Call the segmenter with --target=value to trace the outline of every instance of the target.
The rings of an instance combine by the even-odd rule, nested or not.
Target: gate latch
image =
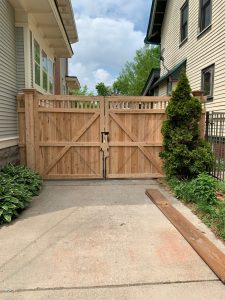
[[[103,131],[105,132],[101,132],[102,138],[101,151],[105,152],[104,153],[104,156],[105,158],[109,156],[109,147],[108,140],[109,132],[107,131]]]

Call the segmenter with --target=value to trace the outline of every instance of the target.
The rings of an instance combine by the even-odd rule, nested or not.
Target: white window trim
[[[50,95],[54,94],[54,61],[48,54],[48,50],[47,52],[45,48],[43,48],[40,42],[35,36],[32,31],[32,47],[34,53],[34,39],[35,40],[36,40],[40,48],[40,87],[39,85],[35,83],[35,63],[34,54],[33,52],[33,59],[32,63],[33,67],[33,86],[36,90],[42,94]],[[42,51],[44,51],[47,56],[47,61],[48,59],[52,62],[53,66],[53,93],[51,94],[49,90],[49,74],[47,74],[48,84],[48,88],[47,92],[42,86],[43,82],[43,74],[42,55]]]
[[[8,148],[13,146],[17,146],[19,142],[19,138],[17,135],[16,137],[12,137],[0,139],[0,149],[3,149]]]

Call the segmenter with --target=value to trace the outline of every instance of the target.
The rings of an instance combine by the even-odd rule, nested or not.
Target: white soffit
[[[69,40],[57,8],[54,0],[10,0],[11,4],[13,5],[15,9],[17,14],[24,13],[30,15],[35,22],[37,28],[42,34],[43,38],[47,40],[49,45],[53,50],[56,57],[63,57],[67,58],[72,56],[73,54]]]

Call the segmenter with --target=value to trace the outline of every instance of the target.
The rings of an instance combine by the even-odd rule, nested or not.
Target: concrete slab
[[[75,300],[115,300],[182,300],[225,300],[225,288],[218,282],[198,282],[194,283],[190,282],[189,283],[169,284],[137,286],[121,287],[120,286],[99,288],[85,289],[63,289],[27,291],[23,291],[14,293],[11,292],[0,294],[0,298],[3,300],[47,300],[45,299],[54,300]]]
[[[222,289],[223,285],[217,282],[217,278],[196,253],[144,193],[147,187],[157,185],[155,181],[136,181],[118,181],[117,185],[114,181],[86,182],[65,184],[62,182],[46,183],[40,196],[35,199],[30,208],[23,213],[20,218],[11,225],[2,227],[0,233],[0,291],[4,297],[19,297],[15,299],[32,299],[55,295],[52,299],[59,299],[64,292],[68,294],[67,300],[73,292],[79,299],[137,299],[135,293],[149,294],[161,284],[180,282],[205,282],[215,284]],[[21,289],[25,292],[9,294],[5,291],[20,291]],[[111,298],[106,296],[111,294],[110,289],[114,291]],[[128,286],[133,286],[134,292],[132,293]],[[122,296],[116,298],[117,292]],[[18,298],[27,297],[32,294],[32,298]],[[128,298],[130,293],[134,298]],[[98,293],[95,298],[93,293]],[[139,299],[145,299],[142,295]],[[34,291],[41,288],[39,292]],[[176,285],[173,290],[177,289]]]

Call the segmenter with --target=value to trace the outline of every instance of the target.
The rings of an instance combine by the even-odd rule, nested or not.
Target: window
[[[167,81],[167,95],[170,96],[171,96],[172,92],[172,80],[170,77]]]
[[[52,61],[48,57],[44,50],[42,50],[40,46],[36,40],[34,38],[34,72],[35,84],[39,86],[45,91],[50,93],[53,94],[54,84],[54,65]]]
[[[35,83],[40,86],[40,47],[38,43],[37,43],[35,39],[34,42],[34,55],[35,67],[34,65],[35,71]]]
[[[214,65],[211,66],[206,68],[202,70],[202,89],[204,93],[204,96],[207,96],[208,99],[211,99],[213,97],[213,93],[214,77]]]
[[[188,35],[188,1],[186,1],[186,2],[181,9],[181,28],[180,39],[182,43],[187,37]]]
[[[49,58],[48,60],[48,68],[49,80],[48,78],[49,84],[49,91],[52,95],[53,93],[53,77],[54,79],[53,70],[53,64],[51,60]]]
[[[159,87],[156,87],[154,90],[154,96],[159,96]]]
[[[42,51],[42,86],[45,91],[49,90],[48,89],[48,63],[47,56],[43,50]]]
[[[210,0],[200,0],[200,15],[199,24],[200,32],[201,32],[211,24],[211,17],[212,1]]]

